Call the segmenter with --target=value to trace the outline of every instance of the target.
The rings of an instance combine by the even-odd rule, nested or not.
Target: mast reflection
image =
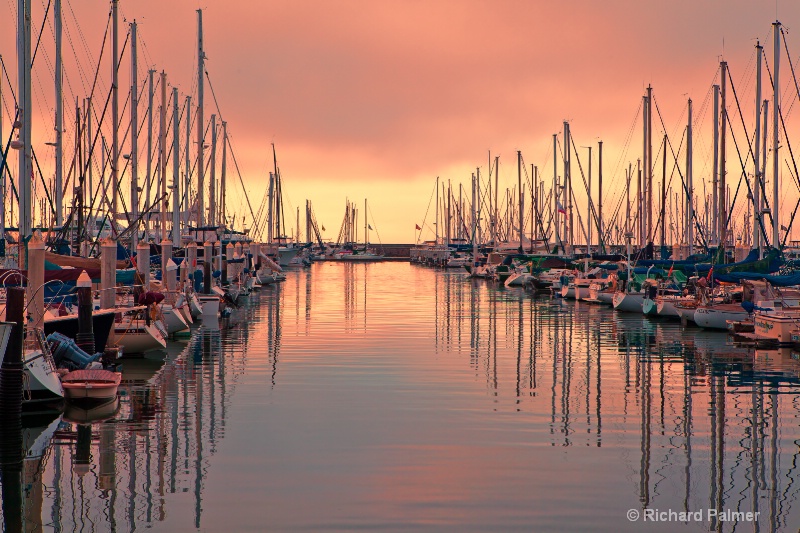
[[[225,326],[231,329],[224,340],[218,325],[203,324],[186,344],[171,343],[167,352],[155,354],[157,358],[124,361],[120,397],[111,402],[85,410],[68,404],[64,414],[22,429],[22,440],[29,451],[24,460],[19,462],[18,477],[11,473],[3,476],[3,516],[0,520],[5,531],[41,531],[45,525],[59,531],[114,531],[121,528],[132,531],[169,518],[167,494],[189,492],[194,500],[193,527],[202,528],[204,480],[219,440],[224,437],[225,418],[236,384],[243,373],[249,336],[248,328],[237,328],[235,320],[258,323],[265,315],[255,313],[255,303],[242,306]],[[281,318],[273,313],[277,306],[269,306],[266,316],[275,325]],[[47,519],[42,518],[44,509],[49,510]],[[4,433],[2,443],[9,442]]]
[[[774,531],[800,520],[794,505],[800,486],[796,481],[800,436],[795,423],[800,387],[800,354],[788,349],[761,350],[730,344],[725,333],[709,332],[614,312],[593,305],[529,296],[521,291],[498,289],[488,283],[440,273],[436,283],[436,331],[438,351],[460,353],[459,334],[469,328],[471,368],[486,370],[480,374],[497,410],[506,406],[522,413],[550,411],[547,427],[551,446],[591,446],[599,448],[610,442],[623,451],[627,464],[636,475],[635,495],[641,507],[690,511],[707,510],[761,513],[756,524],[738,524],[749,529]],[[713,531],[730,531],[738,525],[711,517],[708,526]],[[459,307],[463,301],[468,303],[463,313]]]

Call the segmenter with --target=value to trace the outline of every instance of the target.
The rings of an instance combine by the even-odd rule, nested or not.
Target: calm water
[[[800,364],[792,350],[753,350],[728,344],[726,335],[615,313],[608,308],[531,297],[521,290],[506,290],[450,272],[435,271],[403,263],[356,265],[325,263],[289,275],[285,284],[264,288],[222,325],[200,327],[190,341],[171,345],[164,362],[147,360],[126,362],[124,392],[117,410],[92,414],[73,412],[28,423],[25,435],[32,448],[23,473],[25,531],[317,531],[322,530],[513,531],[796,531],[800,524],[798,395]],[[687,521],[643,522],[644,509],[696,513]],[[759,512],[757,522],[709,520],[709,511]],[[4,481],[4,526],[8,527],[19,513]],[[89,425],[75,423],[88,415],[102,419]],[[641,513],[637,521],[628,521],[629,509]]]

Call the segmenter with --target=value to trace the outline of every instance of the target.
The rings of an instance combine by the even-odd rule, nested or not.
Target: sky
[[[516,152],[521,150],[528,174],[533,163],[550,184],[553,174],[552,134],[561,133],[566,119],[582,158],[587,158],[587,145],[595,147],[594,176],[598,141],[604,141],[604,204],[615,207],[624,194],[625,168],[641,156],[641,97],[651,84],[668,134],[678,151],[686,121],[686,99],[693,98],[695,112],[695,180],[710,180],[711,115],[709,97],[721,59],[728,60],[749,135],[755,121],[753,75],[756,39],[761,39],[772,65],[771,22],[782,20],[793,64],[797,61],[800,47],[791,30],[800,13],[798,3],[719,0],[659,2],[570,0],[558,2],[500,0],[223,2],[124,0],[120,2],[120,40],[124,41],[130,21],[137,20],[140,43],[140,83],[148,67],[167,72],[168,83],[196,99],[197,8],[203,8],[206,67],[253,210],[257,211],[266,192],[274,143],[284,183],[284,203],[288,225],[293,226],[295,209],[309,200],[326,238],[336,240],[348,198],[361,209],[368,198],[371,242],[404,243],[432,237],[435,179],[469,188],[470,175],[478,166],[486,177],[489,154],[500,157],[500,189],[516,185]],[[95,0],[64,0],[66,125],[74,123],[74,99],[88,96],[108,18],[109,3]],[[49,143],[53,124],[52,25],[48,19],[34,68],[34,149],[39,151],[46,180],[53,157]],[[0,27],[0,50],[14,88],[16,83],[15,2],[9,0]],[[234,166],[228,161],[228,214],[253,224]],[[103,101],[109,90],[111,65],[107,49],[98,76],[95,102]],[[130,83],[130,50],[125,48],[120,67],[120,106],[123,110]],[[781,81],[787,110],[797,98],[784,54]],[[34,39],[42,24],[46,0],[33,0]],[[10,128],[8,82],[3,79],[4,136]],[[212,92],[206,83],[205,120],[215,111]],[[585,211],[586,190],[576,191],[577,207]],[[797,188],[784,179],[783,194],[796,197]],[[653,131],[655,153],[664,128],[658,123]],[[791,134],[792,115],[786,121]]]

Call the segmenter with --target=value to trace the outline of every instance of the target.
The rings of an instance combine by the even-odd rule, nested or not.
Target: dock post
[[[6,321],[14,323],[0,370],[0,381],[2,394],[0,394],[0,421],[4,422],[9,420],[13,422],[21,416],[23,381],[23,358],[25,289],[18,287],[8,287],[7,295]]]
[[[193,276],[192,277],[192,284],[193,288],[196,287],[196,279],[198,267],[197,258],[197,245],[195,241],[190,241],[186,247],[186,258],[184,263],[187,263],[187,280],[189,275]]]
[[[186,283],[188,279],[188,258],[185,258],[181,263],[179,269],[179,273],[180,287],[185,291],[186,287]]]
[[[242,283],[242,274],[244,263],[235,263],[234,270],[232,275],[233,279],[237,279]],[[234,247],[234,252],[233,257],[236,259],[242,259],[243,255],[243,248],[241,243],[237,242]]]
[[[117,247],[115,242],[111,238],[107,238],[101,241],[101,284],[100,305],[102,309],[112,309],[116,307],[116,251]]]
[[[235,274],[232,274],[231,271],[234,267],[229,261],[233,258],[233,254],[234,248],[233,244],[229,242],[225,248],[225,254],[223,258],[223,267],[222,269],[223,283],[227,283],[235,277]]]
[[[22,479],[24,451],[22,432],[21,412],[23,395],[23,353],[24,323],[23,319],[25,290],[20,287],[8,288],[6,320],[14,323],[5,356],[0,371],[0,435],[0,481],[2,485],[2,514],[6,531],[23,531],[23,488]]]
[[[95,339],[93,333],[91,279],[84,269],[77,281],[78,317],[78,332],[76,336],[76,344],[89,355],[103,350],[97,350],[95,344]]]
[[[259,247],[256,242],[251,242],[249,245],[249,254],[247,264],[250,271],[251,276],[255,276],[256,269],[256,265],[259,259],[258,253]]]
[[[174,272],[168,269],[168,263],[172,260],[173,250],[173,243],[167,239],[163,239],[161,242],[161,268],[163,288],[169,293],[173,292],[175,286],[174,279],[175,277]]]
[[[30,318],[32,327],[38,329],[43,328],[44,322],[44,257],[45,255],[44,244],[39,231],[36,231],[29,242],[28,249],[28,273],[27,288],[28,314]]]
[[[136,266],[137,264],[137,271],[141,276],[143,287],[143,291],[146,292],[149,290],[150,272],[150,248],[149,243],[141,241],[137,244],[136,250],[137,252]]]
[[[203,294],[211,294],[211,283],[212,275],[211,277],[213,254],[213,246],[211,242],[207,241],[204,244],[204,266],[203,271],[204,271]]]

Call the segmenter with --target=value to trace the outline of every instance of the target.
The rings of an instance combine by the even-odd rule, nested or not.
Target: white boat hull
[[[166,348],[166,340],[155,324],[151,322],[150,326],[145,323],[137,324],[115,324],[113,335],[113,344],[123,346],[125,354],[137,353],[143,353],[152,350],[162,349]]]
[[[297,255],[300,251],[300,248],[279,248],[278,252],[279,256],[279,266],[284,267],[289,267],[292,261]]]
[[[530,280],[533,276],[526,272],[514,274],[507,279],[504,284],[506,287],[519,286],[525,286]]]
[[[672,317],[679,318],[680,316],[676,307],[675,308],[675,303],[680,300],[668,298],[657,298],[657,312],[659,316],[666,317]]]
[[[186,321],[180,308],[176,308],[168,304],[162,306],[163,320],[168,336],[188,329],[189,325]]]
[[[683,320],[690,322],[694,322],[695,313],[697,308],[691,307],[686,307],[688,308],[680,307],[676,306],[675,309],[679,317]]]
[[[189,305],[191,314],[194,319],[199,318],[202,314],[202,307],[197,296],[194,292],[189,299]]]
[[[748,318],[749,314],[745,310],[737,311],[717,309],[713,307],[699,307],[695,310],[694,317],[694,322],[699,326],[708,329],[714,329],[727,330],[727,321],[740,321]]]
[[[612,298],[612,304],[615,310],[623,312],[635,312],[642,313],[642,305],[644,298],[644,293],[628,293],[617,291]]]
[[[214,294],[209,295],[202,295],[198,296],[198,298],[202,307],[202,315],[204,318],[211,317],[216,317],[219,315],[220,303],[219,297]]]
[[[55,370],[51,361],[39,350],[28,351],[25,354],[24,370],[26,391],[30,393],[28,397],[32,400],[38,400],[58,398],[64,398],[64,392],[59,375]]]
[[[192,316],[191,307],[188,302],[184,302],[178,309],[179,309],[183,317],[185,322],[190,326],[194,321],[194,317]]]

